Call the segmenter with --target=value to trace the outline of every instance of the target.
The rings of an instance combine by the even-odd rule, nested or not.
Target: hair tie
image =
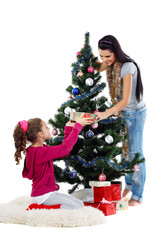
[[[100,41],[102,43],[103,42],[109,44],[113,45],[112,44],[112,43],[108,41],[104,40]]]
[[[18,122],[20,125],[23,131],[26,132],[28,128],[28,122],[25,120],[20,121]]]

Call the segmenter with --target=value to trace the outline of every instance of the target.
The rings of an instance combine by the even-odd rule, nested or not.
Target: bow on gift
[[[104,198],[100,201],[100,203],[105,204],[112,204],[112,202],[108,201]]]

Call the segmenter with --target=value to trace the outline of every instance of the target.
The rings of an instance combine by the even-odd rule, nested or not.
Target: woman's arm
[[[98,112],[96,113],[99,118],[99,121],[103,119],[105,119],[114,114],[122,110],[123,109],[129,104],[130,100],[131,93],[132,89],[132,74],[126,74],[128,75],[124,76],[123,81],[123,96],[122,100],[117,103],[116,105],[109,109],[104,112]]]

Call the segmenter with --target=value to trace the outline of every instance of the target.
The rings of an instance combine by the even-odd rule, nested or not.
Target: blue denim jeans
[[[144,158],[143,151],[143,135],[144,125],[146,117],[146,112],[147,112],[145,104],[142,102],[140,102],[135,110],[126,111],[122,111],[122,114],[125,120],[127,126],[128,138],[128,146],[129,160],[132,161],[136,153],[140,153],[140,158]],[[140,168],[140,170],[125,176],[126,189],[131,190],[132,194],[131,198],[140,202],[142,202],[143,198],[143,194],[145,181],[146,177],[146,171],[145,162],[139,164]]]

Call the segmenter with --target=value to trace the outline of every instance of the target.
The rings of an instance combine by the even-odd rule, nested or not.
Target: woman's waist
[[[145,110],[146,110],[146,104],[142,101],[140,101],[140,102],[136,104],[135,108],[127,110],[122,110],[121,113],[122,111],[122,115],[129,115],[127,116],[135,114],[137,112],[141,112]]]

